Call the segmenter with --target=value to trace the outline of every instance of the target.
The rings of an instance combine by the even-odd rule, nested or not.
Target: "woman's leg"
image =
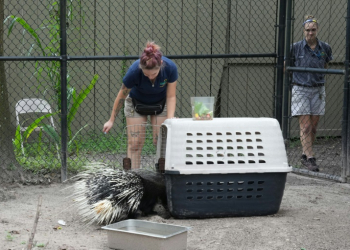
[[[320,116],[308,115],[301,115],[303,116],[299,116],[300,134],[300,138],[303,150],[303,153],[309,158],[314,156],[313,148],[312,147],[316,137],[316,131]]]
[[[168,118],[165,116],[151,116],[151,122],[153,130],[153,143],[156,147],[157,144],[158,136],[160,128],[160,125]]]
[[[145,131],[147,119],[146,115],[141,117],[133,118],[126,118],[127,124],[128,146],[128,150],[127,154],[128,156],[131,160],[131,167],[132,169],[136,169],[140,168],[141,154],[142,150],[145,140]]]

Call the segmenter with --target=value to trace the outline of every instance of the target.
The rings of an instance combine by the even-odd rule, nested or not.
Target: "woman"
[[[292,116],[298,117],[300,130],[300,136],[303,152],[301,159],[302,163],[311,171],[319,172],[319,168],[316,163],[316,159],[312,148],[316,135],[317,126],[321,115],[324,115],[325,111],[325,75],[320,73],[302,72],[293,72],[292,77],[292,95],[291,106]],[[291,49],[292,63],[296,67],[327,68],[327,63],[333,59],[331,47],[326,43],[318,40],[317,35],[319,27],[317,19],[311,15],[307,15],[303,24],[303,30],[305,38],[301,41],[294,43]]]
[[[108,133],[112,127],[116,117],[124,104],[124,111],[128,128],[128,157],[131,159],[132,169],[136,169],[140,167],[140,161],[141,153],[145,138],[145,126],[143,126],[147,121],[147,114],[151,113],[151,124],[157,126],[153,126],[153,143],[156,145],[159,127],[166,119],[174,118],[176,103],[176,87],[178,75],[177,66],[169,59],[163,56],[158,45],[153,42],[148,42],[139,60],[138,60],[131,65],[123,79],[123,84],[115,100],[110,118],[104,125],[103,132]]]

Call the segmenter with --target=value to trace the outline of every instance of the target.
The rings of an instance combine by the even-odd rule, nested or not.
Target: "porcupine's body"
[[[83,219],[89,223],[108,224],[129,218],[137,218],[139,210],[144,216],[153,213],[153,209],[159,198],[164,205],[166,202],[166,196],[164,178],[160,173],[154,171],[141,169],[129,171],[117,170],[106,168],[94,168],[83,172],[74,177],[75,180],[78,180],[74,185],[75,190],[72,196],[76,202],[79,212]]]

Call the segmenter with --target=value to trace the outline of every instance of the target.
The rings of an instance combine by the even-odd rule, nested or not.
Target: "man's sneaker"
[[[319,172],[319,167],[316,163],[316,160],[313,156],[312,158],[307,159],[307,163],[306,165],[308,169],[308,170],[316,172]]]
[[[301,158],[301,162],[305,167],[307,164],[307,156],[304,154],[302,154]]]

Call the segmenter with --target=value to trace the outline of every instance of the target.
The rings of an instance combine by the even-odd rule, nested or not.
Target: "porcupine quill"
[[[87,224],[96,223],[100,225],[104,224],[106,225],[129,218],[135,218],[139,209],[144,216],[153,213],[153,209],[159,197],[165,205],[166,199],[164,178],[161,174],[154,171],[141,169],[129,171],[118,170],[107,168],[103,165],[97,165],[71,178],[78,181],[74,185],[75,190],[72,196],[75,202],[80,215]]]

